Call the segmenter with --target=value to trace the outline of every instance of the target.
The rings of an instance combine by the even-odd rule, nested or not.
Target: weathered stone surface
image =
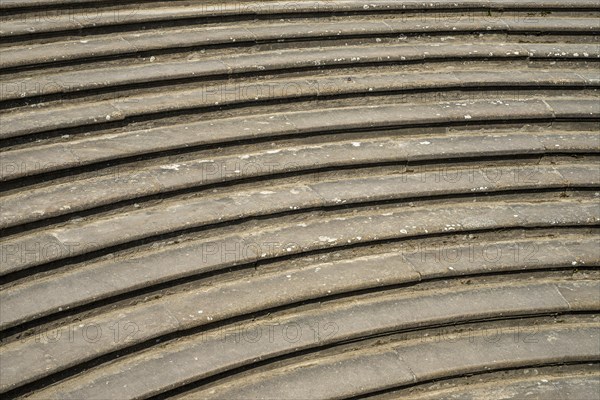
[[[0,203],[0,393],[7,398],[73,399],[192,398],[211,399],[374,398],[591,398],[598,390],[598,370],[587,364],[599,361],[600,257],[600,170],[598,36],[598,0],[522,2],[511,0],[394,1],[390,0],[208,1],[0,0],[2,15],[0,59]]]

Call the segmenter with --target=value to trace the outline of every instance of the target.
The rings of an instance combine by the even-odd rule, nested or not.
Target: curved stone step
[[[424,198],[485,192],[530,190],[535,189],[585,188],[600,186],[600,171],[596,170],[597,164],[553,165],[529,165],[473,168],[472,166],[379,176],[312,183],[299,182],[290,186],[274,186],[238,191],[234,194],[201,196],[143,208],[139,210],[85,221],[78,221],[11,239],[4,239],[0,261],[0,276],[55,261],[72,257],[155,236],[213,224],[229,222],[251,217],[273,215],[291,210],[300,210],[336,206],[340,204],[355,205],[366,202]],[[81,238],[89,238],[89,242],[81,243]]]
[[[16,226],[133,199],[172,192],[177,190],[258,177],[267,177],[283,173],[317,170],[329,167],[372,165],[391,162],[401,164],[416,161],[452,160],[466,157],[507,156],[574,152],[597,152],[598,148],[594,146],[595,134],[569,134],[539,135],[528,133],[524,134],[501,135],[433,137],[403,140],[399,138],[376,141],[346,142],[311,147],[268,150],[258,153],[204,160],[197,160],[147,167],[129,172],[119,171],[107,175],[78,180],[74,180],[45,187],[35,188],[0,197],[4,206],[0,224],[3,228]],[[596,181],[593,169],[585,176],[592,179],[587,186],[594,186]],[[475,192],[485,192],[488,185],[484,185]],[[576,183],[577,177],[571,176],[570,180]]]
[[[557,0],[544,0],[531,4],[513,0],[487,0],[483,1],[455,0],[441,0],[435,3],[406,3],[406,9],[450,8],[465,7],[471,8],[476,7],[506,9],[518,9],[522,8],[529,10],[533,7],[542,9],[573,8],[592,9],[598,5],[597,0],[574,0],[567,3]],[[67,7],[84,4],[90,4],[100,6],[105,4],[106,0],[0,0],[0,9],[14,9],[41,8],[53,6],[60,6]],[[365,3],[375,8],[391,5],[396,2],[389,0],[372,0],[368,3],[352,0],[334,0],[336,7],[353,7],[357,2],[363,9]],[[242,8],[238,5],[238,10],[253,11],[260,9],[273,10],[271,9],[288,4],[280,1],[272,1],[266,4],[258,1],[248,1],[249,8]],[[307,0],[296,0],[293,7],[311,7],[317,4],[326,6],[331,1]],[[232,5],[226,0],[219,0],[208,4],[218,12],[223,8],[228,11]],[[134,3],[150,4],[163,2],[164,0],[138,0]],[[172,0],[170,4],[177,4],[177,0]],[[129,4],[125,0],[123,4]]]
[[[152,32],[125,33],[106,35],[96,35],[76,40],[24,46],[13,46],[0,50],[0,68],[11,68],[63,62],[70,62],[102,57],[134,54],[165,49],[179,49],[220,45],[236,45],[261,41],[296,40],[362,37],[367,36],[406,34],[432,34],[449,33],[453,34],[479,32],[523,33],[540,32],[547,34],[593,34],[600,31],[596,18],[574,18],[570,17],[558,18],[547,17],[523,21],[519,19],[490,17],[484,20],[479,19],[450,21],[432,19],[425,24],[419,20],[407,20],[400,18],[361,18],[345,18],[321,22],[297,20],[281,24],[266,23],[244,24],[235,23],[231,24],[223,23],[215,26],[183,29],[164,29]]]
[[[248,229],[242,225],[229,235],[214,235],[173,245],[161,245],[135,253],[103,260],[89,261],[78,268],[59,270],[44,278],[19,284],[8,289],[2,294],[3,324],[13,325],[25,319],[63,310],[147,287],[151,287],[185,277],[218,271],[259,261],[328,249],[342,248],[351,244],[403,239],[434,235],[485,230],[520,228],[536,228],[570,226],[595,226],[600,219],[600,208],[597,201],[566,200],[552,201],[537,199],[537,202],[527,203],[499,201],[454,201],[451,210],[445,205],[424,204],[418,207],[396,207],[385,210],[356,213],[336,213],[332,215],[304,218],[305,222],[274,226],[272,221],[261,228]],[[40,298],[46,299],[42,305],[38,304]],[[238,230],[246,233],[241,236]]]
[[[15,100],[38,96],[65,93],[73,93],[111,87],[179,80],[189,78],[202,78],[228,76],[235,74],[278,72],[297,69],[357,66],[376,63],[403,63],[419,61],[427,62],[453,59],[476,60],[480,59],[497,60],[531,59],[536,60],[550,59],[593,60],[600,57],[598,47],[588,43],[575,44],[571,43],[555,44],[539,43],[440,43],[433,44],[426,42],[417,45],[408,45],[388,44],[384,46],[352,46],[315,48],[311,47],[272,51],[263,51],[247,54],[205,57],[190,60],[157,62],[142,64],[118,66],[107,68],[90,68],[60,72],[49,71],[32,76],[22,76],[11,79],[11,75],[7,75],[0,86],[0,100]]]
[[[517,325],[487,330],[483,326],[474,332],[438,333],[438,337],[426,337],[377,345],[369,351],[366,347],[325,358],[300,361],[277,370],[242,379],[239,383],[234,380],[222,387],[216,386],[209,391],[194,392],[180,398],[189,399],[231,399],[277,397],[292,399],[342,398],[362,395],[396,386],[409,386],[420,382],[488,370],[534,366],[572,361],[597,360],[599,351],[597,343],[598,328],[597,321],[583,326],[554,324],[538,326],[535,334],[536,340],[527,341],[527,333],[515,340],[515,331],[527,329]]]
[[[600,251],[598,247],[598,240],[566,236],[560,240],[524,240],[512,242],[492,242],[471,244],[467,246],[449,246],[426,248],[417,243],[399,254],[392,253],[371,255],[344,262],[321,263],[296,270],[285,269],[274,274],[268,273],[264,276],[253,274],[252,279],[219,285],[213,283],[212,289],[183,296],[183,300],[177,302],[181,304],[212,304],[217,308],[207,311],[214,320],[218,320],[276,306],[328,295],[388,285],[394,285],[417,280],[473,274],[513,271],[524,269],[559,268],[583,266],[587,267],[600,265]],[[50,293],[61,293],[57,284],[63,284],[58,280],[53,281],[47,280],[33,281],[5,289],[2,294],[0,327],[4,329],[52,314],[58,310],[72,309],[72,299]],[[238,296],[251,295],[256,291],[264,293],[261,297],[244,300]],[[232,307],[231,296],[234,292],[238,294],[235,298],[237,306]],[[411,247],[419,247],[417,252]]]
[[[542,89],[547,88],[558,89],[562,87],[589,88],[600,86],[600,73],[576,71],[510,71],[488,70],[484,71],[421,73],[410,74],[404,73],[370,75],[341,76],[263,81],[253,81],[213,85],[184,90],[174,90],[156,94],[151,92],[91,102],[79,101],[75,104],[61,104],[37,109],[0,113],[3,123],[0,127],[0,138],[9,138],[68,128],[79,127],[142,116],[188,110],[231,105],[240,106],[270,101],[296,101],[308,98],[331,97],[347,95],[387,93],[400,93],[414,91],[432,91],[476,89],[483,92],[495,88],[514,89],[531,88]]]
[[[579,0],[566,3],[547,1],[532,3],[524,3],[502,0],[479,2],[467,0],[453,1],[438,1],[434,3],[419,3],[413,2],[403,3],[393,0],[376,0],[367,2],[362,0],[338,0],[334,1],[314,0],[299,0],[292,3],[285,1],[276,1],[264,2],[254,1],[235,3],[225,1],[217,2],[167,2],[147,2],[143,7],[138,4],[124,4],[119,7],[106,7],[105,3],[99,2],[95,9],[70,9],[68,13],[58,13],[50,18],[40,18],[30,14],[18,15],[5,21],[0,31],[0,37],[7,37],[102,27],[197,18],[243,16],[276,16],[282,14],[287,16],[316,13],[380,12],[422,10],[448,11],[457,10],[479,11],[492,10],[501,10],[508,9],[533,12],[549,9],[555,10],[588,10],[597,7],[598,3],[592,0]],[[49,6],[71,7],[75,4],[79,5],[88,4],[94,7],[95,0],[58,3],[45,1],[25,2],[0,2],[1,9],[36,7],[38,12],[40,7]]]
[[[412,298],[406,304],[400,300],[391,300],[394,309],[373,307],[363,303],[353,304],[343,311],[324,307],[317,312],[283,318],[274,317],[210,334],[205,333],[163,345],[160,350],[152,349],[119,360],[35,393],[31,398],[98,399],[117,395],[123,398],[140,398],[158,394],[181,385],[212,376],[259,359],[264,360],[300,350],[367,335],[438,323],[469,313],[476,319],[484,316],[472,310],[476,301],[482,307],[491,306],[495,310],[488,315],[510,314],[506,302],[511,302],[511,296],[505,293],[493,298],[484,295],[476,299],[476,292],[466,292],[433,299]],[[440,340],[434,337],[409,340],[394,340],[371,346],[355,344],[356,350],[334,355],[316,357],[264,373],[253,379],[235,380],[209,397],[222,398],[263,398],[268,395],[280,398],[322,398],[333,395],[340,397],[362,394],[395,386],[479,371],[567,362],[597,360],[600,354],[600,330],[597,318],[581,318],[570,323],[537,325],[537,339],[524,343],[514,340],[515,333],[482,326],[479,331],[453,334],[451,340]],[[308,332],[309,327],[324,326],[331,321],[336,321],[332,334],[319,338],[306,334],[290,338],[279,331],[293,325],[301,332]],[[272,340],[262,335],[256,340],[225,339],[245,330],[254,334],[266,324],[278,326]],[[536,312],[527,309],[532,297],[514,296],[523,313]],[[416,322],[402,324],[405,319]],[[164,368],[173,365],[177,368]]]
[[[33,175],[141,155],[200,146],[220,144],[233,144],[238,141],[274,138],[272,139],[331,133],[341,133],[358,130],[366,131],[396,127],[418,127],[443,124],[478,123],[490,123],[495,121],[514,122],[521,120],[544,122],[559,118],[598,118],[600,107],[594,98],[562,100],[487,100],[411,105],[407,104],[333,108],[285,113],[274,113],[212,120],[104,135],[39,146],[30,146],[16,150],[3,152],[1,180],[10,180]],[[583,132],[581,136],[565,132],[563,143],[552,143],[558,136],[550,134],[546,140],[539,135],[534,136],[544,143],[530,143],[532,154],[543,148],[550,152],[554,150],[596,152],[598,141],[595,137]],[[423,145],[413,146],[408,143],[404,147],[418,154]],[[261,163],[251,155],[252,161]],[[218,171],[223,171],[224,165]]]

